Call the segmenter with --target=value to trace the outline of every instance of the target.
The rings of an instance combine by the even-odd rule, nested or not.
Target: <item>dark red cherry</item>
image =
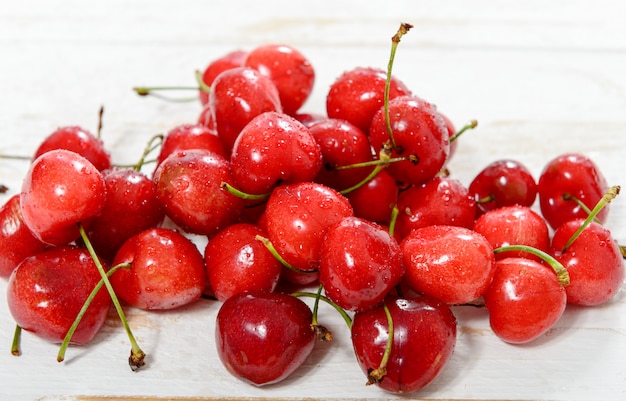
[[[42,141],[35,153],[33,159],[35,159],[42,154],[51,150],[60,149],[66,149],[77,153],[89,160],[96,168],[101,171],[111,167],[111,156],[104,146],[103,141],[88,131],[78,126],[65,126],[57,129]]]
[[[381,170],[376,176],[361,187],[346,194],[353,208],[355,216],[363,218],[377,223],[386,225],[390,222],[393,206],[397,204],[399,188],[395,179],[388,174],[385,170]]]

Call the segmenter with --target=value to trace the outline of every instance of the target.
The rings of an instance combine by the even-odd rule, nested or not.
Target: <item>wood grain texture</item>
[[[610,184],[626,185],[626,13],[621,1],[514,1],[478,0],[373,2],[320,0],[313,2],[267,1],[209,2],[198,0],[153,0],[90,2],[75,0],[23,0],[1,5],[0,14],[0,153],[31,155],[40,140],[60,125],[82,125],[95,130],[99,106],[105,107],[103,136],[117,164],[135,162],[150,135],[164,132],[178,124],[197,120],[199,103],[170,103],[134,95],[131,88],[138,85],[194,85],[194,70],[203,68],[214,58],[236,48],[250,49],[261,43],[286,43],[296,46],[313,62],[317,75],[314,93],[302,110],[323,114],[328,87],[342,71],[357,66],[386,67],[391,37],[400,22],[412,22],[416,27],[402,39],[393,72],[418,95],[433,102],[459,126],[472,119],[479,120],[478,128],[462,137],[449,167],[453,175],[465,184],[491,160],[512,157],[526,164],[537,177],[546,161],[564,152],[584,152],[597,162]],[[70,348],[62,365],[56,362],[57,347],[25,333],[22,340],[23,355],[15,359],[8,351],[14,327],[4,296],[0,296],[0,350],[0,400],[152,400],[376,400],[398,399],[374,387],[366,387],[351,350],[349,334],[340,317],[323,307],[319,319],[335,333],[334,344],[320,344],[304,366],[285,382],[265,388],[252,387],[231,377],[218,362],[212,331],[219,304],[208,299],[174,312],[148,313],[128,308],[129,322],[148,357],[146,368],[133,374],[126,364],[130,345],[114,313],[91,345]],[[626,298],[621,293],[612,303],[596,308],[569,307],[557,326],[533,344],[513,347],[498,340],[491,332],[485,310],[457,306],[454,310],[459,322],[458,344],[448,367],[436,381],[413,397],[425,400],[626,400]],[[0,182],[10,188],[1,201],[18,191],[28,164],[0,159]],[[608,227],[622,244],[626,243],[626,201],[619,196],[612,204]],[[6,282],[0,279],[0,295],[6,290]]]

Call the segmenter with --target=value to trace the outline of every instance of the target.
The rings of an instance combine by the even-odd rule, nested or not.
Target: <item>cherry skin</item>
[[[527,245],[548,253],[550,246],[550,234],[547,222],[537,213],[527,206],[514,205],[512,206],[506,206],[488,211],[476,219],[473,229],[484,236],[490,243],[494,249],[504,246],[515,245]],[[527,252],[517,251],[508,251],[495,254],[496,260],[511,257],[523,257],[540,261],[539,257]]]
[[[94,262],[86,250],[68,246],[58,246],[24,259],[13,272],[9,278],[7,289],[7,304],[14,319],[19,326],[41,338],[54,343],[62,343],[85,301],[101,278]],[[71,339],[72,344],[85,344],[92,340],[106,321],[111,303],[108,293],[102,288],[91,303]]]
[[[503,159],[494,161],[488,165],[475,176],[469,186],[469,192],[478,201],[478,213],[481,214],[494,209],[505,206],[518,205],[530,207],[535,201],[537,194],[537,185],[531,173],[528,168],[518,161],[507,159]]]
[[[404,263],[399,244],[383,227],[363,219],[351,216],[343,219],[328,229],[321,247],[321,263],[319,271],[319,281],[328,297],[343,309],[354,311],[364,310],[379,304],[400,281],[404,273]]]
[[[45,243],[52,245],[65,245],[75,240],[80,236],[77,224],[100,214],[103,210],[106,198],[106,184],[100,171],[90,162],[85,158],[74,152],[62,149],[57,149],[44,153],[33,162],[23,181],[20,198],[21,210],[24,222],[38,239]]]
[[[450,140],[455,135],[457,131],[455,126],[454,124],[446,114],[440,113],[445,122],[448,133]],[[455,139],[454,141],[450,141],[450,149],[448,157],[448,162],[452,157],[455,152],[456,154],[456,150],[458,146],[458,140]]]
[[[495,334],[504,341],[518,344],[533,341],[551,329],[560,318],[566,308],[567,300],[565,289],[559,282],[557,276],[552,268],[533,260],[519,257],[510,257],[496,261],[496,270],[493,281],[488,290],[484,294],[485,306],[489,312],[490,325]]]
[[[256,47],[249,52],[244,62],[244,66],[256,69],[262,74],[272,80],[278,90],[283,111],[290,115],[294,115],[301,107],[309,97],[312,91],[315,79],[315,72],[309,60],[299,51],[291,46],[280,44],[269,44]]]
[[[438,377],[449,361],[456,344],[456,319],[448,305],[434,298],[423,295],[412,298],[401,298],[389,297],[384,301],[390,312],[394,328],[394,332],[390,355],[386,368],[386,374],[375,384],[387,392],[398,394],[411,394],[425,387]],[[369,375],[372,369],[378,368],[386,348],[389,335],[388,319],[382,306],[355,313],[351,330],[352,341],[355,354],[360,367],[365,374]]]
[[[46,245],[34,236],[30,230],[23,221],[19,201],[20,195],[15,193],[0,209],[0,277],[7,279],[20,262],[27,257],[34,255],[46,249]]]
[[[229,155],[225,150],[219,137],[216,130],[210,129],[203,125],[197,124],[182,124],[171,129],[164,138],[157,160],[157,166],[171,154],[177,151],[195,149],[206,149],[227,159]]]
[[[273,112],[267,112],[256,117],[242,130],[233,148],[231,157],[232,171],[235,186],[243,192],[251,194],[262,194],[270,192],[278,183],[292,183],[308,181],[312,181],[318,174],[322,165],[322,154],[320,148],[312,134],[302,123],[283,113]]]
[[[42,154],[51,150],[60,149],[66,149],[77,153],[89,160],[97,169],[101,171],[111,167],[111,157],[108,151],[105,149],[103,141],[88,131],[78,126],[67,126],[58,128],[41,142],[34,155],[33,160]]]
[[[110,278],[111,283],[118,297],[131,305],[138,308],[148,310],[163,310],[172,309],[198,301],[206,287],[206,274],[204,260],[196,245],[183,235],[174,230],[163,228],[151,228],[136,235],[127,240],[122,246],[115,257],[113,264],[131,263],[131,269],[119,269]]]
[[[207,150],[195,149],[182,151],[178,151],[166,158],[156,170],[153,179],[157,185],[157,197],[164,207],[168,217],[186,232],[202,235],[213,235],[223,228],[235,222],[241,214],[244,206],[244,200],[232,194],[222,187],[222,183],[233,181],[228,160]]]
[[[201,77],[204,84],[210,87],[217,76],[224,71],[238,67],[242,67],[245,59],[248,53],[243,50],[234,50],[223,55],[211,61],[202,73]],[[209,100],[209,94],[205,91],[199,91],[199,97],[201,104],[206,105]]]
[[[393,205],[397,205],[399,188],[394,178],[389,175],[385,170],[381,170],[375,177],[359,188],[349,192],[346,195],[350,202],[353,208],[355,216],[363,218],[380,224],[389,225],[391,218]]]
[[[216,77],[210,89],[208,105],[211,111],[211,119],[226,151],[230,152],[241,130],[255,117],[265,112],[271,111],[282,112],[278,90],[271,80],[256,70],[248,67],[238,67],[226,70]]]
[[[102,171],[106,186],[107,197],[102,211],[99,216],[89,219],[87,223],[87,235],[98,256],[110,262],[124,242],[131,237],[149,228],[155,227],[161,224],[165,217],[165,211],[157,196],[157,190],[155,182],[142,173],[133,169],[115,168]]]
[[[389,118],[395,145],[391,157],[406,157],[415,156],[419,159],[416,164],[408,160],[392,163],[388,166],[387,170],[396,180],[405,184],[419,185],[435,177],[445,165],[448,157],[450,148],[448,131],[444,120],[433,105],[417,97],[411,96],[400,96],[389,101]],[[376,149],[382,149],[383,145],[389,142],[390,138],[387,127],[384,107],[381,107],[374,116],[371,122],[369,133],[372,145]]]
[[[346,120],[368,134],[373,116],[384,105],[384,96],[387,74],[384,70],[372,68],[357,67],[345,72],[332,83],[326,98],[327,117]],[[400,81],[393,76],[390,82],[389,99],[410,94],[410,90]]]
[[[432,296],[450,304],[464,304],[472,301],[481,296],[490,285],[495,271],[495,260],[493,249],[485,237],[475,231],[463,227],[444,225],[434,225],[413,230],[400,244],[404,257],[406,269],[405,277],[405,283],[414,291]]]
[[[269,292],[274,291],[279,280],[282,266],[279,262],[255,236],[267,236],[264,230],[254,224],[236,223],[225,228],[210,239],[204,251],[204,255],[209,282],[215,297],[222,302],[239,292],[257,290],[263,290]]]
[[[625,274],[624,262],[616,240],[612,236],[610,231],[598,223],[591,222],[571,244],[563,251],[564,246],[583,223],[583,219],[573,219],[556,229],[553,235],[550,252],[568,271],[570,278],[570,284],[566,287],[567,299],[570,304],[589,306],[600,305],[608,302],[619,292],[624,280]]]
[[[476,211],[476,202],[469,194],[468,190],[460,181],[447,177],[438,176],[420,185],[411,187],[399,193],[397,204],[399,211],[396,226],[397,235],[403,238],[412,230],[430,225],[454,225],[469,228],[473,227]]]
[[[293,296],[281,293],[270,293],[261,291],[239,293],[231,297],[222,304],[217,316],[215,332],[218,355],[226,370],[234,376],[244,381],[257,386],[264,386],[282,381],[297,369],[308,357],[314,348],[315,336],[311,328],[312,312],[306,304]]]
[[[568,153],[560,155],[548,162],[541,173],[538,183],[539,204],[543,216],[552,228],[556,229],[567,221],[577,218],[586,218],[588,213],[573,200],[567,199],[568,195],[576,198],[591,210],[609,189],[605,178],[595,163],[589,158],[580,154]],[[610,207],[604,207],[596,217],[600,222],[606,221]]]

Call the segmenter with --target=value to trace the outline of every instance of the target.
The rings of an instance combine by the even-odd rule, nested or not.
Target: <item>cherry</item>
[[[368,134],[373,115],[383,106],[387,75],[384,70],[373,68],[356,67],[341,74],[331,85],[326,98],[327,117],[346,120]],[[410,94],[410,90],[398,78],[392,77],[389,84],[389,99]]]
[[[548,331],[561,317],[566,307],[567,301],[566,289],[559,281],[556,274],[550,267],[536,261],[521,257],[507,257],[496,262],[496,269],[492,283],[484,295],[485,306],[489,312],[490,325],[495,334],[501,339],[510,343],[526,343],[534,340]]]
[[[602,197],[609,188],[606,180],[595,163],[585,155],[572,153],[560,155],[548,162],[541,173],[538,183],[539,204],[543,216],[552,228],[556,229],[569,220],[586,217],[589,213],[584,209],[592,208]],[[609,207],[605,207],[596,217],[600,222],[604,222],[608,215]]]
[[[355,126],[344,120],[332,119],[327,119],[315,122],[308,126],[309,130],[320,147],[324,164],[316,178],[315,181],[339,190],[350,188],[365,179],[372,170],[372,167],[359,167],[343,169],[337,169],[337,167],[348,166],[373,160],[372,151],[368,136]]]
[[[550,236],[548,224],[540,215],[527,206],[515,205],[511,206],[505,206],[495,209],[487,211],[476,220],[473,229],[477,232],[481,234],[487,239],[494,249],[504,246],[515,245],[526,245],[547,252],[549,251],[550,243]],[[537,256],[521,251],[509,251],[496,254],[496,259],[501,259],[511,257],[524,257],[537,260],[541,260]]]
[[[584,219],[573,219],[563,224],[554,231],[550,252],[567,270],[570,276],[570,284],[566,287],[567,299],[570,304],[590,306],[604,304],[613,298],[619,291],[623,283],[625,275],[624,264],[617,241],[612,237],[610,230],[595,222],[590,222],[570,244],[566,247],[572,237],[583,224]]]
[[[409,288],[417,292],[432,296],[450,304],[464,304],[472,301],[481,296],[491,283],[495,269],[495,258],[492,247],[485,237],[474,231],[464,227],[444,225],[432,225],[413,230],[400,243],[406,265],[405,281]]]
[[[166,158],[156,170],[153,178],[157,186],[157,197],[164,206],[167,216],[184,230],[190,233],[205,235],[212,235],[237,220],[244,206],[244,201],[240,198],[231,194],[221,186],[223,182],[232,182],[232,177],[230,171],[230,163],[222,157],[208,150],[196,149],[178,151]]]
[[[359,217],[381,224],[389,224],[391,219],[392,207],[397,204],[399,188],[395,180],[383,169],[373,178],[364,185],[346,194],[353,208],[355,216]]]
[[[390,333],[390,327],[384,307],[381,306],[355,313],[351,330],[353,348],[359,365],[372,382],[384,390],[396,394],[410,394],[422,389],[438,377],[450,359],[456,344],[456,319],[449,306],[433,297],[422,295],[412,298],[401,298],[389,297],[385,300],[393,325],[392,343],[387,362],[384,366],[385,372],[381,379],[371,380],[372,371],[379,367],[385,353]]]
[[[9,278],[7,289],[7,304],[14,319],[19,326],[41,338],[54,343],[61,343],[86,299],[100,280],[100,275],[89,253],[83,249],[63,245],[46,250],[23,260],[13,272]],[[73,335],[71,341],[75,344],[85,344],[93,339],[105,322],[109,312],[111,301],[106,291],[101,289],[97,294]]]
[[[245,66],[255,69],[272,80],[278,91],[283,111],[290,115],[294,115],[301,107],[309,97],[312,91],[315,79],[315,72],[309,60],[299,51],[291,46],[283,44],[268,44],[256,47],[250,51],[244,61]]]
[[[384,298],[400,281],[404,273],[403,257],[399,245],[386,229],[374,223],[350,215],[328,228],[321,247],[321,262],[319,270],[319,280],[329,298],[342,308],[354,311],[363,310],[379,304]]]
[[[102,211],[99,216],[89,219],[87,223],[87,234],[99,257],[110,262],[124,242],[131,237],[149,228],[155,227],[161,224],[165,217],[165,211],[161,203],[157,198],[157,188],[155,182],[139,171],[133,169],[113,167],[102,172],[106,187],[107,197]]]
[[[15,194],[4,203],[0,209],[0,277],[4,278],[8,278],[12,272],[23,259],[43,251],[47,246],[36,238],[25,224],[22,217],[19,200],[21,195]]]
[[[206,126],[198,124],[182,124],[171,129],[164,138],[161,147],[160,152],[157,158],[157,167],[168,156],[176,151],[194,149],[206,149],[227,159],[229,156],[224,149],[224,147],[215,130],[207,128]]]
[[[315,341],[314,333],[311,328],[312,312],[304,302],[293,296],[281,293],[270,293],[262,291],[241,292],[226,300],[221,306],[217,316],[215,333],[218,355],[226,370],[234,376],[254,385],[261,386],[279,382],[285,379],[305,361],[313,350]]]
[[[418,185],[432,179],[440,172],[447,160],[450,146],[448,132],[444,120],[433,105],[417,97],[411,96],[400,96],[389,101],[389,122],[391,126],[391,136],[388,130],[387,119],[385,112],[385,107],[381,107],[374,116],[371,122],[369,133],[372,145],[376,149],[381,149],[384,144],[391,142],[393,151],[390,157],[402,157],[413,156],[417,158],[417,163],[408,160],[390,164],[388,168],[389,174],[402,183]]]
[[[257,70],[247,67],[239,67],[226,70],[216,77],[210,89],[208,106],[210,107],[212,124],[217,131],[225,150],[229,152],[242,129],[255,117],[265,112],[272,111],[283,112],[278,91],[272,81]]]
[[[264,290],[270,293],[275,289],[280,277],[282,266],[279,262],[256,237],[268,235],[259,227],[253,224],[239,223],[230,225],[211,237],[204,251],[204,255],[209,282],[215,297],[222,302],[239,292],[255,290]]]
[[[409,234],[410,230],[431,225],[455,225],[472,229],[476,212],[476,202],[469,194],[467,188],[458,180],[442,176],[437,176],[421,185],[411,187],[399,193],[397,204],[399,211],[396,226],[396,234],[402,238]]]
[[[456,140],[452,140],[457,132],[454,124],[450,118],[446,115],[444,113],[440,113],[445,122],[449,137],[450,141],[450,149],[448,157],[448,162],[452,157],[455,152],[458,146],[458,142]]]
[[[279,183],[292,183],[308,181],[312,181],[318,174],[322,165],[322,154],[320,148],[312,134],[302,123],[283,113],[273,112],[266,112],[254,118],[241,132],[233,148],[231,157],[232,171],[235,186],[242,191],[249,194],[262,194],[267,193]]]
[[[201,78],[204,85],[210,87],[215,79],[221,72],[234,68],[243,66],[243,63],[248,53],[243,50],[233,50],[211,61],[202,73]],[[205,91],[201,90],[199,94],[200,103],[204,105],[208,103],[209,99],[209,94]]]
[[[111,158],[109,153],[105,148],[102,140],[97,137],[90,132],[78,126],[65,126],[57,129],[42,141],[35,152],[33,159],[35,159],[47,151],[58,149],[66,149],[77,153],[89,160],[97,169],[101,171],[111,167]]]
[[[151,228],[132,237],[125,242],[116,255],[112,265],[126,263],[131,265],[130,269],[120,269],[111,276],[110,281],[120,299],[135,307],[148,310],[157,310],[172,309],[197,301],[201,296],[206,286],[206,275],[204,259],[194,243],[186,237],[174,230],[163,228]]]
[[[321,184],[310,182],[304,182],[295,184],[282,185],[275,188],[267,201],[266,210],[266,221],[268,237],[280,256],[295,269],[306,271],[315,271],[319,268],[321,261],[321,246],[328,228],[346,217],[353,215],[353,211],[347,199],[336,191]]]
[[[101,213],[104,207],[106,196],[106,187],[104,179],[100,171],[89,161],[75,152],[63,149],[56,149],[44,153],[33,161],[22,185],[20,200],[21,210],[24,222],[38,239],[45,243],[53,245],[62,245],[67,244],[77,239],[79,235],[77,224]]]
[[[503,159],[494,161],[488,165],[475,176],[469,186],[469,193],[476,199],[478,206],[478,213],[481,214],[500,207],[513,205],[532,206],[537,196],[537,185],[531,173],[526,166],[517,161],[509,159]]]

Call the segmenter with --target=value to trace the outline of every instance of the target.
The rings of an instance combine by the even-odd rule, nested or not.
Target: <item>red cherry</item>
[[[321,259],[319,281],[323,285],[326,295],[337,304],[344,309],[355,311],[367,309],[380,303],[387,295],[400,281],[404,273],[403,257],[399,245],[386,229],[376,224],[356,217],[351,216],[343,219],[328,229],[321,247]]]
[[[393,206],[397,204],[399,188],[395,180],[385,170],[381,170],[374,178],[370,180],[363,186],[346,194],[353,208],[355,216],[357,216],[381,224],[389,224],[391,217]]]
[[[448,132],[449,138],[450,139],[455,135],[457,131],[454,124],[446,114],[440,113],[440,114],[444,120]],[[459,141],[455,140],[454,141],[450,141],[450,149],[448,157],[448,162],[452,157],[454,153],[455,153],[458,146],[458,142]]]
[[[396,226],[396,234],[402,238],[408,235],[411,230],[431,225],[453,225],[472,228],[476,212],[476,202],[469,194],[467,189],[460,181],[448,177],[438,176],[418,186],[413,186],[399,193],[397,205],[399,210]]]
[[[239,67],[226,70],[216,77],[211,87],[209,95],[209,105],[211,112],[211,119],[226,151],[230,152],[241,130],[255,117],[265,112],[272,111],[282,112],[278,90],[271,80],[254,69],[246,67]]]
[[[494,249],[504,246],[515,245],[526,245],[543,251],[548,253],[550,244],[549,229],[545,220],[537,213],[528,207],[517,205],[512,206],[506,206],[488,211],[478,218],[475,222],[473,230],[481,234],[487,239]],[[506,251],[495,255],[497,260],[510,257],[523,257],[539,261],[540,258],[527,252],[517,251]]]
[[[271,292],[275,289],[280,277],[282,266],[279,262],[255,236],[259,235],[264,236],[268,235],[260,227],[250,224],[240,223],[231,225],[225,228],[210,239],[205,249],[204,255],[209,282],[216,298],[222,302],[239,292],[257,290]]]
[[[309,60],[299,51],[291,46],[285,45],[268,44],[259,46],[249,52],[244,62],[245,66],[255,69],[272,80],[278,91],[283,110],[286,114],[294,115],[306,101],[312,91],[315,79],[315,72]]]
[[[183,124],[172,129],[168,132],[163,141],[160,152],[157,158],[157,166],[171,154],[177,151],[195,149],[203,149],[208,150],[225,158],[229,158],[216,131],[199,124]]]
[[[205,235],[212,235],[237,220],[244,206],[243,200],[229,193],[226,189],[222,188],[222,182],[233,182],[230,170],[230,163],[222,157],[207,150],[192,149],[184,151],[178,151],[166,158],[156,170],[153,178],[157,185],[157,197],[164,206],[167,216],[184,230],[190,233]]]
[[[53,343],[61,343],[69,330],[85,301],[102,278],[87,250],[65,246],[58,246],[24,259],[10,276],[7,288],[7,304],[11,313],[17,324],[25,330],[33,333],[37,336]],[[84,344],[92,340],[106,321],[111,303],[110,298],[105,289],[101,289],[91,303],[72,337],[71,343]]]
[[[552,228],[556,229],[567,221],[577,218],[586,218],[588,214],[578,203],[567,197],[571,196],[576,198],[591,210],[608,190],[608,184],[596,164],[589,158],[582,154],[562,154],[548,162],[541,173],[538,184],[538,191],[541,211],[543,216]],[[607,204],[596,217],[600,222],[604,222],[608,216],[609,208]]]
[[[492,162],[477,174],[469,185],[469,193],[475,198],[478,203],[478,210],[479,214],[504,206],[518,205],[531,207],[534,202],[537,194],[537,185],[531,173],[526,166],[517,161],[508,159],[503,159]]]
[[[148,310],[162,310],[176,308],[197,301],[201,296],[206,286],[206,274],[204,260],[196,245],[183,235],[173,230],[162,228],[151,228],[140,233],[127,240],[118,252],[112,264],[131,263],[130,269],[120,269],[111,276],[110,280],[117,295],[132,306]]]
[[[72,151],[61,149],[45,152],[32,163],[23,182],[21,191],[20,202],[23,220],[38,239],[48,244],[55,245],[62,245],[70,243],[78,238],[79,232],[77,224],[100,214],[104,207],[106,196],[106,186],[102,174],[87,159]]]
[[[485,305],[489,313],[490,325],[495,334],[504,341],[511,343],[526,343],[534,340],[548,331],[561,317],[566,307],[567,299],[565,288],[559,282],[556,274],[550,267],[530,259],[517,257],[503,259],[496,262],[496,270],[493,281],[489,288],[484,295]]]
[[[70,150],[79,154],[88,160],[100,171],[111,167],[111,158],[102,141],[90,132],[78,126],[68,126],[64,127],[60,127],[42,141],[35,153],[33,159],[35,159],[44,153],[51,150],[60,149]]]
[[[495,257],[491,246],[485,237],[474,231],[463,227],[444,225],[433,225],[413,230],[400,244],[404,257],[406,269],[405,282],[414,291],[432,296],[450,304],[464,304],[472,301],[481,296],[491,283],[495,269]]]
[[[566,268],[570,277],[570,284],[565,288],[567,295],[568,303],[573,304],[590,306],[603,304],[614,298],[622,286],[625,275],[624,262],[617,242],[612,236],[609,230],[597,223],[591,222],[567,248],[563,250],[566,244],[583,223],[584,219],[576,219],[566,222],[554,231],[550,253]]]
[[[245,126],[235,144],[231,155],[232,171],[235,186],[243,192],[251,194],[261,194],[270,192],[273,187],[280,183],[291,183],[311,181],[316,177],[322,165],[322,156],[320,148],[313,136],[303,124],[284,113],[268,112],[258,116]]]
[[[308,306],[299,299],[287,294],[256,291],[236,294],[225,301],[218,312],[215,331],[218,355],[226,370],[236,377],[254,385],[261,386],[279,382],[285,379],[299,367],[308,357],[314,348],[315,336],[311,328],[312,314]]]
[[[28,227],[24,224],[19,203],[20,195],[15,193],[0,209],[0,277],[4,278],[8,278],[12,272],[23,259],[43,251],[47,246],[34,236]]]
[[[247,52],[243,50],[235,50],[225,54],[218,58],[213,60],[205,69],[202,74],[202,80],[209,88],[215,79],[221,72],[234,68],[243,66],[243,63],[247,55]],[[203,105],[207,104],[209,100],[209,94],[204,91],[199,91],[199,99]]]
[[[410,96],[400,96],[389,101],[389,117],[396,147],[392,153],[391,157],[401,157],[418,156],[417,165],[408,160],[392,163],[387,169],[389,174],[402,183],[418,185],[432,179],[440,172],[447,160],[449,152],[449,137],[445,122],[437,111],[435,106],[419,98]],[[388,142],[390,138],[387,127],[384,107],[381,107],[372,118],[369,134],[374,149],[382,149],[383,145]]]
[[[384,105],[384,95],[387,77],[386,71],[380,69],[358,67],[345,72],[332,83],[326,98],[326,106],[328,117],[346,120],[353,124],[364,132],[369,133],[370,125],[374,114]],[[410,90],[400,81],[393,76],[390,82],[389,99],[410,94]]]
[[[396,394],[411,394],[423,388],[437,378],[449,361],[456,344],[456,319],[451,310],[445,303],[428,296],[419,296],[414,298],[387,298],[385,303],[389,310],[394,328],[394,332],[389,360],[386,366],[386,374],[375,384],[384,390]],[[389,335],[388,319],[382,306],[355,313],[351,330],[353,347],[360,367],[365,374],[369,375],[372,369],[378,368],[386,348]]]

